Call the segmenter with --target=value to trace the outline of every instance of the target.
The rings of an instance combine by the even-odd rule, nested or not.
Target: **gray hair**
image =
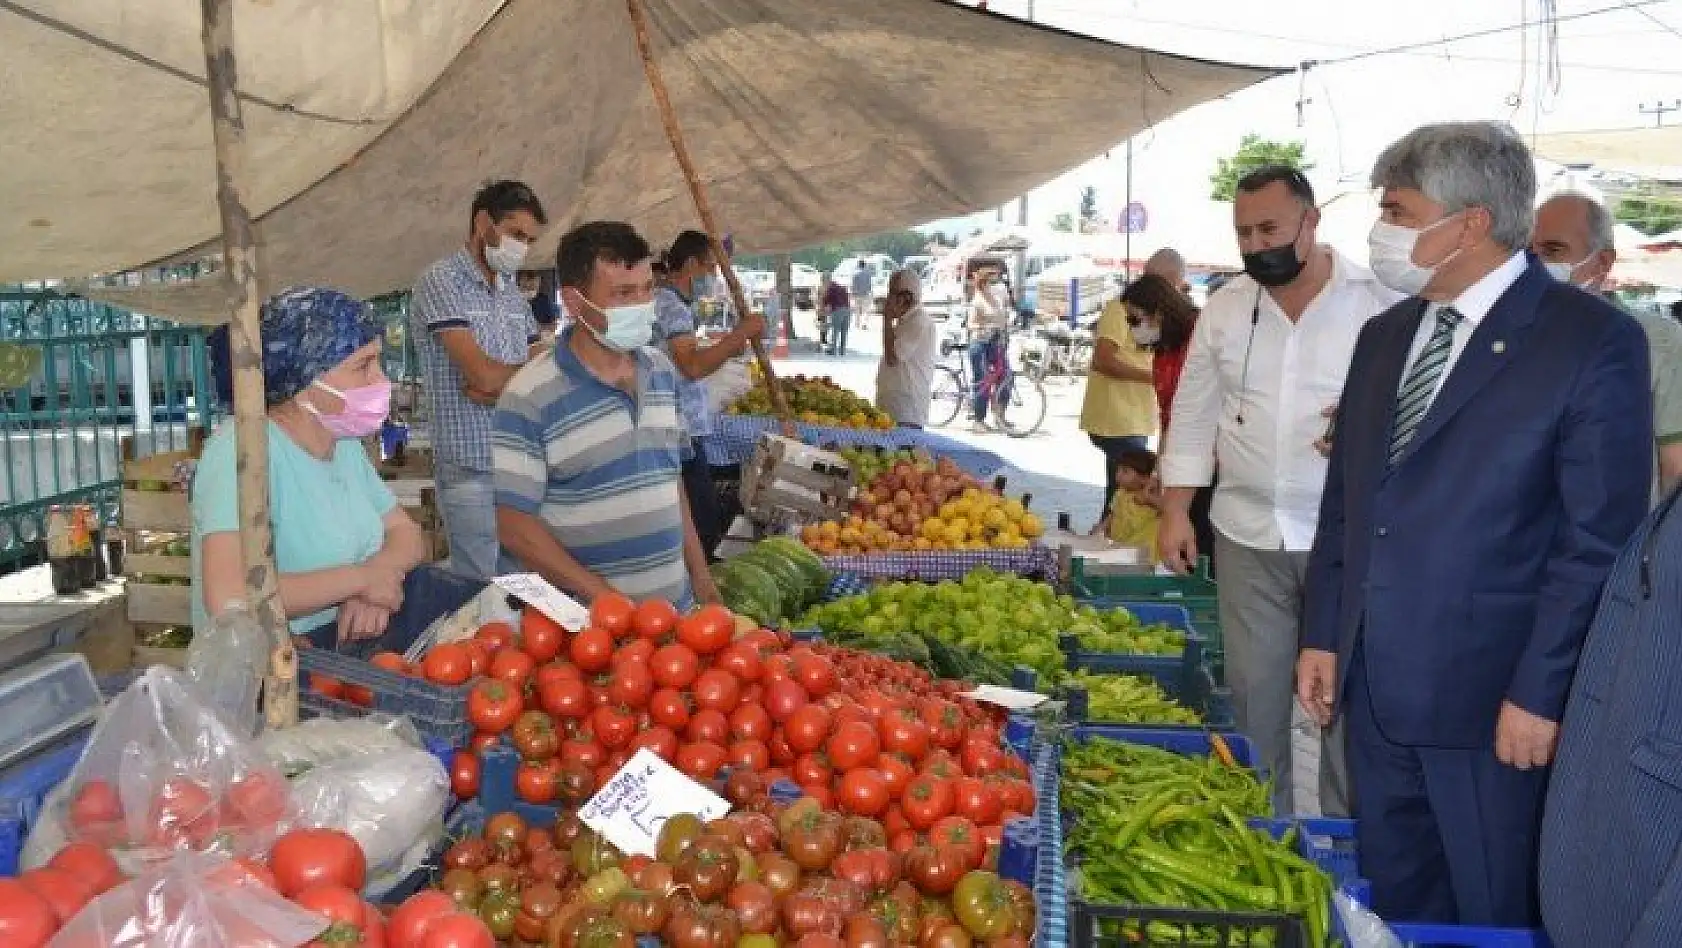
[[[1543,206],[1559,201],[1568,201],[1577,203],[1582,207],[1590,243],[1588,250],[1591,254],[1615,248],[1614,222],[1611,212],[1602,202],[1587,194],[1573,191],[1563,191],[1553,195],[1543,202]]]
[[[1472,207],[1484,208],[1492,218],[1491,238],[1510,250],[1527,246],[1533,229],[1536,186],[1534,162],[1528,149],[1512,126],[1505,122],[1479,121],[1422,125],[1385,149],[1376,160],[1369,183],[1376,188],[1401,188],[1417,190],[1452,213]]]

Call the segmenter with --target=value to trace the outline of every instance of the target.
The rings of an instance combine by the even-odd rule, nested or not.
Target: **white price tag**
[[[495,577],[492,582],[508,593],[517,597],[569,631],[575,632],[585,627],[588,623],[589,612],[587,608],[559,590],[536,573],[524,573]]]
[[[689,813],[706,822],[726,815],[730,808],[728,802],[691,779],[643,747],[579,810],[580,820],[626,854],[653,856],[660,828],[672,816]]]
[[[1084,559],[1104,565],[1127,566],[1136,566],[1141,564],[1141,549],[1136,547],[1113,547],[1106,549],[1089,551],[1083,554]]]
[[[962,696],[975,700],[990,703],[1015,711],[1031,709],[1048,700],[1047,696],[1036,693],[983,684]]]

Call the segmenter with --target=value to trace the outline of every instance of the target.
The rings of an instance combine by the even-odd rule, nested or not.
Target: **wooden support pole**
[[[260,332],[261,295],[256,231],[246,203],[246,130],[237,93],[238,80],[233,27],[233,0],[201,0],[202,34],[217,167],[217,196],[223,232],[223,259],[231,307],[230,343],[235,409],[239,524],[248,600],[255,618],[270,634],[274,647],[263,693],[267,725],[276,728],[296,724],[298,714],[297,661],[285,616],[280,607],[273,555],[267,470],[267,432]]]
[[[713,255],[719,264],[738,315],[749,312],[745,295],[726,251],[712,210],[687,147],[652,47],[645,10],[640,0],[627,0],[628,11],[639,53],[650,89],[671,147],[684,176],[698,216],[708,236]],[[786,428],[791,416],[761,338],[756,337],[749,340],[774,409]]]

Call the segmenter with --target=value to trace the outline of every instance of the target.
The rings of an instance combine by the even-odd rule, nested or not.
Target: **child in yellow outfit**
[[[1110,516],[1096,526],[1093,532],[1107,535],[1111,541],[1121,546],[1140,547],[1153,557],[1155,552],[1161,502],[1161,494],[1155,478],[1157,457],[1153,452],[1143,449],[1130,449],[1121,453],[1118,462],[1116,482],[1117,489],[1112,500]]]

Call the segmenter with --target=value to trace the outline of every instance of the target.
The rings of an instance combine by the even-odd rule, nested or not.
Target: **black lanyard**
[[[1239,424],[1244,424],[1243,410],[1247,391],[1247,375],[1255,336],[1259,319],[1259,306],[1262,290],[1258,283],[1258,287],[1252,310],[1252,316],[1243,359],[1241,373],[1238,409],[1235,416],[1235,421]]]

